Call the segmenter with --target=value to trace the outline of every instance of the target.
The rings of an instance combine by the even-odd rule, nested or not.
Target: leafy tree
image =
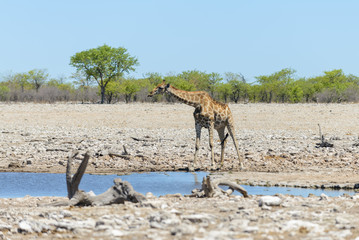
[[[196,88],[194,84],[185,80],[181,78],[177,78],[171,83],[175,86],[174,87],[178,88],[182,90],[188,91],[192,91],[196,90]]]
[[[248,97],[251,102],[259,102],[260,100],[262,88],[260,85],[256,84],[252,85],[248,85]]]
[[[32,69],[34,70],[30,70],[27,75],[29,83],[31,84],[36,91],[37,92],[38,92],[40,87],[46,82],[49,75],[46,71],[47,70],[41,69]]]
[[[260,96],[262,102],[263,101],[270,103],[272,102],[274,93],[277,89],[278,82],[270,76],[266,76],[262,75],[257,77],[256,78],[261,86]]]
[[[30,85],[29,80],[29,75],[25,73],[18,73],[10,77],[12,79],[8,79],[17,87],[15,88],[20,87],[22,93],[23,93],[26,87],[27,89]]]
[[[134,96],[134,94],[140,90],[140,86],[136,80],[134,79],[124,79],[121,83],[119,88],[120,92],[120,93],[124,94],[126,103],[129,103],[131,100],[132,96]]]
[[[128,73],[135,70],[134,66],[138,65],[138,61],[136,57],[132,57],[127,51],[127,49],[121,47],[117,48],[113,48],[106,45],[104,45],[99,47],[80,52],[71,57],[70,65],[74,66],[77,70],[85,73],[87,77],[95,79],[99,86],[101,91],[101,103],[104,103],[105,95],[105,91],[107,86],[109,82],[113,81],[117,78],[122,77],[124,73]]]
[[[292,75],[296,72],[295,71],[291,69],[286,68],[267,76],[263,75],[263,76],[256,77],[256,78],[263,88],[262,95],[263,93],[262,99],[270,103],[274,100],[279,100],[282,102],[288,101],[289,97],[288,92],[288,88],[293,81]]]
[[[298,103],[301,102],[304,94],[302,89],[300,85],[294,82],[288,89],[289,92],[285,94],[289,96],[289,98],[290,102],[294,103]]]
[[[77,73],[72,74],[71,78],[76,79],[73,81],[75,85],[79,86],[81,88],[88,86],[87,87],[91,86],[93,83],[92,78],[85,75],[85,74],[80,71],[75,72]]]
[[[107,101],[108,105],[109,104],[113,101],[112,100],[119,97],[121,89],[120,86],[120,82],[118,79],[117,81],[113,81],[109,82],[106,88],[105,94]]]
[[[308,80],[313,84],[315,91],[315,95],[318,101],[330,103],[328,102],[339,102],[343,100],[343,93],[351,86],[357,85],[357,78],[352,76],[346,76],[341,69],[336,69],[331,71],[324,71],[324,75],[315,77]]]
[[[74,85],[72,83],[66,82],[66,78],[62,77],[61,77],[57,79],[56,78],[52,78],[47,82],[47,86],[53,87],[56,88],[61,91],[72,92],[75,90]]]
[[[230,84],[231,88],[231,99],[237,104],[241,96],[246,97],[248,96],[248,86],[244,77],[242,74],[239,74],[227,72],[226,74],[225,72],[225,77],[226,81]]]
[[[152,87],[154,87],[161,83],[163,80],[163,78],[161,74],[159,73],[146,73],[145,76],[146,79],[148,79],[149,83]]]
[[[223,79],[220,75],[220,74],[212,72],[213,73],[208,74],[208,90],[211,96],[214,97],[215,93],[216,92],[219,85]]]
[[[302,78],[296,81],[295,80],[295,85],[301,89],[302,91],[302,98],[304,98],[304,101],[308,103],[309,102],[313,100],[316,91],[315,90],[315,86],[313,82],[304,78]]]
[[[196,70],[193,70],[189,71],[184,71],[180,74],[177,77],[188,82],[188,86],[195,86],[195,90],[208,90],[209,88],[209,75],[204,72],[203,72]]]
[[[7,98],[7,96],[10,90],[9,91],[8,85],[7,87],[5,83],[0,83],[0,99],[1,101],[5,101]]]
[[[229,97],[232,92],[231,85],[228,83],[219,83],[218,90],[218,91],[220,95],[222,100],[223,98],[224,102],[228,102],[227,101]]]

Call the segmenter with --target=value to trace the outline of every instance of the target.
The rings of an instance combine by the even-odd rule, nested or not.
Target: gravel
[[[16,199],[0,199],[0,239],[40,238],[44,239],[73,238],[109,239],[113,238],[132,239],[359,239],[358,194],[351,196],[329,197],[325,195],[304,197],[287,195],[242,197],[237,196],[203,199],[191,198],[175,195],[157,198],[148,193],[148,203],[142,205],[131,203],[100,207],[44,207],[40,204],[64,199],[49,197],[27,197]],[[53,172],[65,172],[67,158],[71,152],[78,151],[82,154],[90,152],[91,157],[87,172],[111,174],[150,171],[183,171],[188,169],[193,159],[195,135],[192,108],[183,104],[150,104],[146,103],[103,105],[61,104],[34,104],[30,103],[10,104],[0,103],[0,171]],[[245,169],[240,169],[232,142],[228,141],[223,168],[213,171],[213,177],[221,177],[244,184],[271,186],[286,186],[324,188],[342,188],[359,189],[358,167],[359,151],[359,126],[357,122],[359,111],[358,104],[230,104],[236,124],[236,136],[240,143],[240,150]],[[199,156],[199,170],[213,170],[210,165],[208,141],[208,133],[204,128]],[[320,142],[318,123],[326,140],[334,147],[317,147]],[[220,156],[220,142],[215,134],[215,154],[217,160]]]

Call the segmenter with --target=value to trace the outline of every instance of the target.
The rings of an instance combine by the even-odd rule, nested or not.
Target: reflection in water
[[[191,172],[194,176],[194,182],[196,185],[200,184],[199,179],[198,181],[198,176],[196,172]]]
[[[96,195],[104,192],[113,185],[113,179],[118,178],[130,182],[135,191],[145,194],[150,191],[156,196],[179,193],[184,194],[190,194],[193,189],[197,188],[201,188],[201,180],[209,173],[203,172],[154,172],[150,173],[136,173],[122,176],[114,175],[94,175],[86,174],[84,175],[79,188],[87,192],[92,190]],[[23,197],[27,195],[36,196],[67,196],[67,192],[65,174],[33,173],[18,173],[0,173],[0,198],[6,198]],[[298,195],[306,197],[311,193],[317,195],[324,193],[329,196],[338,196],[344,193],[353,195],[355,191],[346,191],[342,190],[336,191],[318,189],[300,188],[270,187],[250,186],[242,185],[250,195],[273,195],[277,193],[285,194]],[[234,192],[238,195],[242,194]]]

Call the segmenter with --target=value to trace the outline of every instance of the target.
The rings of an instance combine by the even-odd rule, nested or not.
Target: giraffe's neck
[[[170,85],[167,89],[167,92],[174,96],[175,98],[184,103],[191,106],[196,107],[199,105],[200,105],[200,97],[197,95],[200,93],[196,92],[190,92],[182,90],[177,89],[171,86]]]

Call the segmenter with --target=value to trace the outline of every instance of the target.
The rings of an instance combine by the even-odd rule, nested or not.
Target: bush
[[[1,85],[0,86],[0,101],[7,101],[8,99],[9,88],[7,86]]]
[[[341,100],[340,96],[337,93],[335,89],[325,89],[315,95],[318,103],[331,103],[340,102]]]
[[[349,102],[359,102],[359,88],[357,87],[353,88],[348,88],[344,91],[342,95],[343,95],[342,97],[344,101]]]

